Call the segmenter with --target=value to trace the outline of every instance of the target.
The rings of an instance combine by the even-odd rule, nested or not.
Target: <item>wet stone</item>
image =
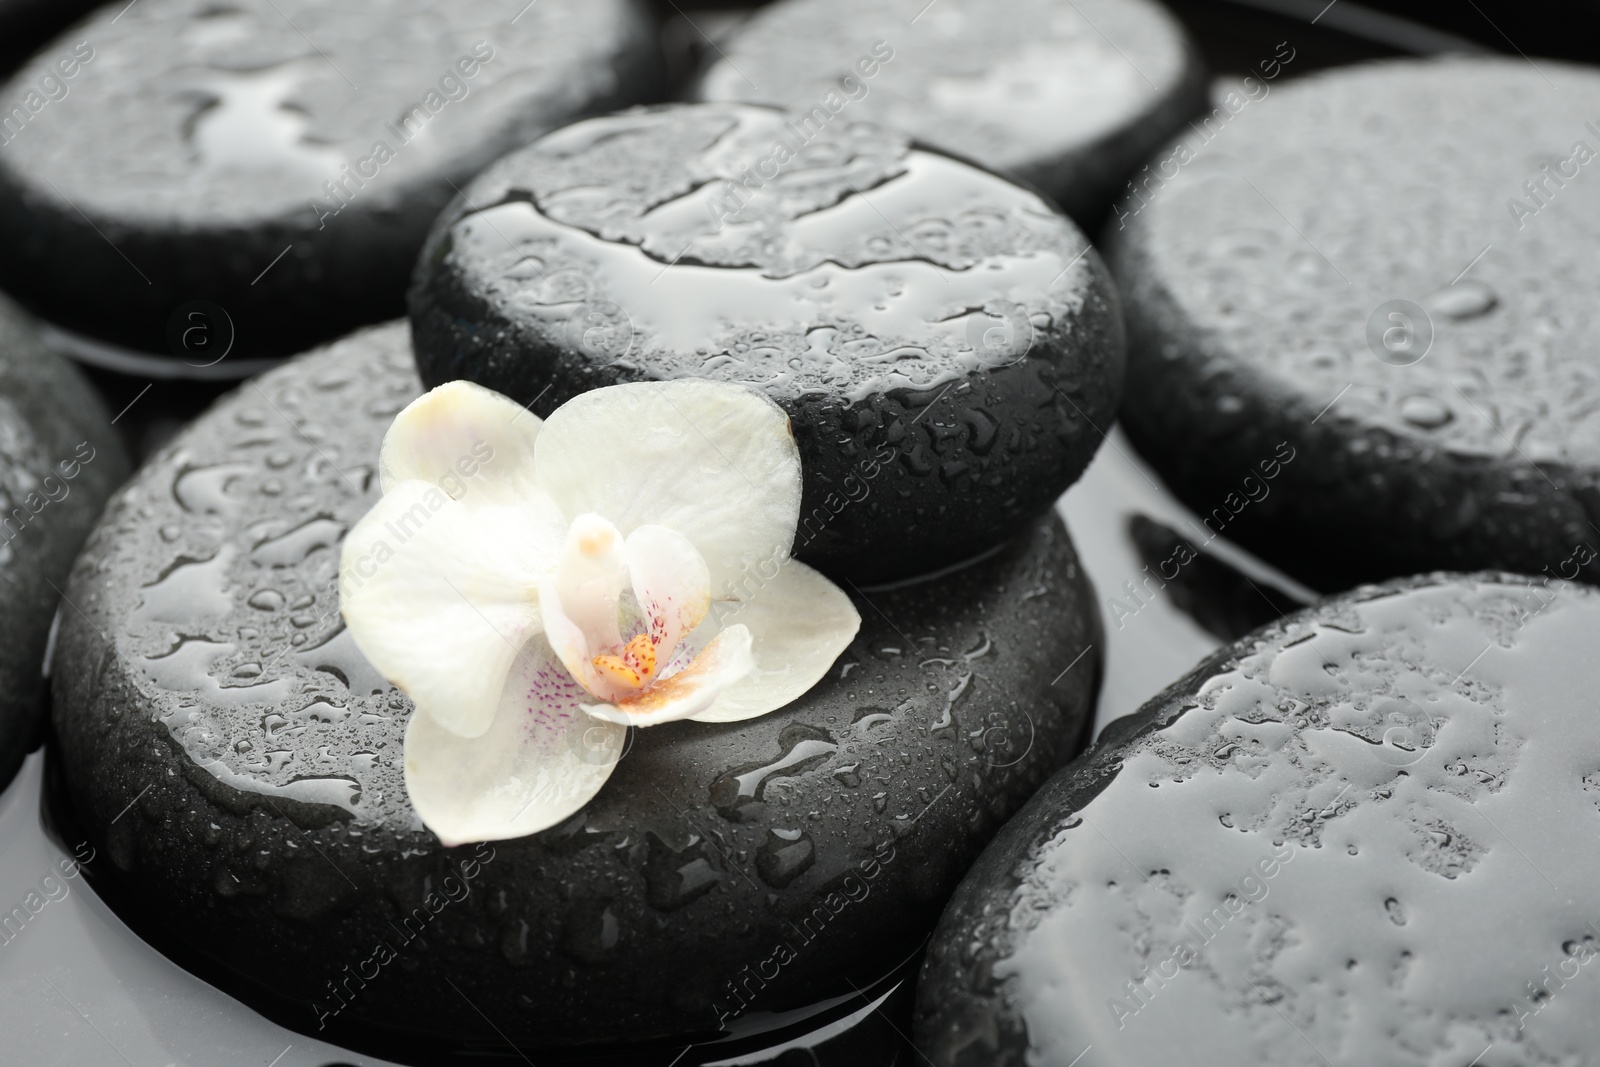
[[[816,126],[875,121],[1038,186],[1085,226],[1094,227],[1128,174],[1181,127],[1206,98],[1199,58],[1178,21],[1159,4],[1137,0],[947,0],[920,13],[897,0],[786,0],[763,9],[720,44],[720,55],[690,91],[698,99],[768,103],[792,109]]]
[[[488,0],[402,0],[375,21],[371,7],[304,0],[142,0],[134,5],[108,6],[45,46],[0,89],[8,109],[49,77],[56,88],[0,155],[0,284],[61,325],[136,349],[177,355],[199,366],[220,359],[224,333],[232,333],[232,356],[287,355],[361,324],[401,314],[406,277],[430,223],[458,188],[493,159],[575,116],[651,98],[659,64],[652,17],[635,0],[545,0],[520,13]],[[219,339],[201,345],[194,323]]]
[[[1128,308],[1131,391],[1121,417],[1135,443],[1179,496],[1217,529],[1321,589],[1442,568],[1466,570],[1488,567],[1600,582],[1600,379],[1600,313],[1593,296],[1600,284],[1600,201],[1599,73],[1559,63],[1457,58],[1367,63],[1284,83],[1237,115],[1169,180],[1118,209],[1127,228],[1113,233],[1108,254]],[[1298,455],[1268,487],[1256,469],[1282,445]]]
[[[1359,589],[1317,604],[1221,650],[1134,715],[1110,724],[1093,749],[1055,776],[997,836],[955,893],[930,947],[918,995],[917,1043],[934,1064],[1067,1066],[1091,1043],[1096,1064],[1267,1063],[1289,1067],[1466,1063],[1551,1066],[1585,1061],[1600,1035],[1591,999],[1600,947],[1591,845],[1600,813],[1600,719],[1593,713],[1600,663],[1590,652],[1600,637],[1600,592],[1584,585],[1501,574],[1433,575]]]
[[[790,413],[806,476],[796,555],[833,573],[874,581],[926,572],[988,550],[1046,509],[1085,467],[1120,396],[1123,340],[1116,296],[1098,256],[1073,224],[1030,190],[866,123],[834,124],[801,145],[791,114],[745,105],[682,105],[589,120],[566,128],[497,163],[439,220],[419,263],[410,301],[419,369],[430,385],[464,376],[546,413],[577,393],[615,382],[695,376],[758,385]]]
[[[995,830],[1080,745],[1097,686],[1097,655],[1072,660],[1099,639],[1091,591],[1059,519],[1039,518],[988,556],[942,576],[864,592],[860,635],[817,688],[786,709],[742,724],[679,723],[635,732],[620,765],[596,799],[566,823],[530,838],[446,850],[420,824],[403,788],[400,742],[412,706],[367,665],[339,621],[334,586],[339,536],[377,500],[377,445],[394,414],[419,392],[403,322],[360,333],[241,387],[185,431],[114,499],[65,588],[84,614],[62,622],[55,713],[67,808],[102,855],[129,913],[217,964],[217,984],[285,1023],[359,1048],[404,1034],[414,1057],[432,1041],[500,1044],[484,1017],[528,1052],[581,1042],[672,1040],[680,1042],[773,1025],[769,1014],[839,998],[838,1009],[915,953],[962,872]]]
[[[47,696],[44,669],[56,612],[72,562],[111,491],[127,477],[127,458],[100,402],[77,370],[47,350],[24,313],[0,296],[0,790],[8,783],[38,738]]]

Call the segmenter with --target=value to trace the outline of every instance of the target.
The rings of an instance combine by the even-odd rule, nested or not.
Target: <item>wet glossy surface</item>
[[[48,980],[55,982],[94,1025],[73,1023],[65,1002],[19,1014],[10,1032],[18,1056],[33,1063],[51,1057],[89,1063],[107,1047],[96,1026],[113,1037],[118,1048],[133,1061],[204,1065],[215,1061],[218,1046],[254,1055],[265,1064],[282,1052],[280,1067],[319,1067],[333,1063],[369,1064],[377,1060],[317,1043],[270,1021],[163,958],[162,948],[206,975],[205,965],[165,938],[158,949],[126,929],[95,893],[109,890],[91,860],[87,880],[69,885],[72,907],[51,907],[26,927],[32,944],[26,954],[0,948],[0,977],[20,1005],[50,992]],[[1104,676],[1098,703],[1097,728],[1130,711],[1216,646],[1215,640],[1165,595],[1155,596],[1120,628],[1107,602],[1126,580],[1142,579],[1141,553],[1127,532],[1132,521],[1156,521],[1178,530],[1198,522],[1165,494],[1116,432],[1059,506],[1097,591],[1105,633]],[[19,902],[48,867],[70,857],[84,838],[58,826],[54,843],[41,836],[38,773],[30,770],[15,783],[2,803],[21,820],[0,815],[0,867],[22,879],[6,898]],[[854,1041],[858,1031],[910,1032],[909,1014],[889,1000],[880,1014],[870,1013],[834,1045]],[[1207,549],[1221,552],[1259,587],[1276,596],[1284,580],[1216,540]],[[824,1067],[862,1067],[870,1052],[853,1043],[836,1051],[804,1040]],[[781,859],[787,844],[775,836],[768,863]],[[120,914],[137,920],[141,912],[129,908]],[[883,1056],[882,1067],[895,1063],[893,1053]],[[898,1054],[922,1062],[916,1054],[904,1050]]]
[[[570,126],[493,166],[436,226],[412,290],[414,332],[425,382],[469,377],[546,413],[577,392],[617,381],[692,376],[757,384],[790,412],[806,469],[800,557],[865,581],[930,571],[988,549],[1059,496],[1086,464],[1120,392],[1122,328],[1102,266],[1080,231],[1031,191],[867,125],[829,126],[804,139],[798,118],[764,108],[704,105],[625,114]]]
[[[1554,1064],[1584,1062],[1599,1033],[1586,988],[1599,934],[1589,851],[1597,817],[1593,780],[1600,762],[1600,721],[1594,714],[1600,595],[1583,586],[1493,577],[1423,578],[1337,597],[1224,650],[1138,714],[1109,728],[1095,749],[1055,778],[1000,835],[964,883],[940,927],[920,991],[919,1045],[938,1063],[1024,1063],[1067,1065],[1091,1046],[1097,1063],[1144,1064],[1174,1059],[1208,1063]]]
[[[649,16],[631,0],[546,0],[520,13],[497,3],[396,2],[385,8],[288,0],[248,0],[220,5],[201,0],[141,0],[137,5],[114,5],[47,45],[0,90],[8,103],[70,59],[72,77],[54,76],[63,94],[39,110],[0,155],[0,230],[8,250],[0,281],[67,326],[143,350],[166,352],[169,318],[191,300],[209,300],[223,307],[237,331],[237,354],[284,355],[351,326],[399,313],[407,271],[431,219],[466,180],[496,157],[583,111],[625,105],[654,90],[656,48]]]
[[[1129,172],[1198,109],[1205,94],[1199,61],[1179,24],[1162,7],[1139,0],[1002,0],[951,0],[923,9],[893,0],[785,0],[763,9],[724,40],[715,61],[690,90],[691,98],[776,104],[832,122],[877,122],[1010,174],[1040,188],[1086,225],[1093,225]]]
[[[0,296],[0,790],[10,781],[27,751],[37,743],[47,695],[43,667],[62,588],[73,559],[113,488],[127,476],[128,462],[102,405],[78,371],[46,349],[30,321],[11,303]]]
[[[1081,479],[1062,497],[1057,506],[1095,590],[1104,638],[1104,673],[1097,704],[1096,731],[1133,712],[1222,644],[1246,635],[1262,622],[1312,602],[1318,594],[1234,546],[1176,500],[1129,444],[1119,427],[1112,430]],[[1153,551],[1147,531],[1163,531],[1159,550]],[[1165,542],[1182,543],[1183,552]]]
[[[814,1026],[860,1009],[853,1000],[914,953],[955,881],[991,833],[1074,748],[1089,726],[1098,666],[1096,620],[1083,574],[1059,521],[1047,517],[983,560],[913,585],[856,590],[863,631],[822,684],[782,712],[738,725],[675,724],[642,731],[598,798],[566,824],[528,839],[446,851],[419,825],[400,780],[400,738],[411,706],[364,662],[335,614],[331,581],[341,532],[377,498],[372,466],[390,417],[419,390],[398,322],[358,336],[246,386],[181,435],[116,498],[67,588],[83,616],[64,623],[57,652],[56,721],[69,800],[62,817],[105,854],[105,876],[123,895],[119,908],[209,958],[218,983],[282,1022],[397,1058],[420,1058],[487,1041],[482,1016],[530,1050],[585,1041],[703,1041],[724,1031],[749,1045],[803,1008]],[[373,961],[380,942],[398,958]]]
[[[1596,577],[1594,522],[1600,517],[1600,420],[1594,368],[1600,182],[1593,179],[1600,76],[1587,69],[1513,58],[1374,63],[1302,78],[1193,135],[1140,194],[1121,205],[1109,252],[1128,306],[1132,389],[1123,416],[1133,440],[1197,512],[1212,509],[1283,440],[1302,453],[1268,499],[1250,507],[1228,533],[1324,587],[1442,567],[1503,566],[1528,573]]]

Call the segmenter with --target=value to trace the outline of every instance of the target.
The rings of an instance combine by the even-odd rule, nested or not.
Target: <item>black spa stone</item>
[[[1191,149],[1157,153],[1175,177],[1122,204],[1109,255],[1128,307],[1131,389],[1121,417],[1137,446],[1184,501],[1230,536],[1322,589],[1443,567],[1466,570],[1488,567],[1600,581],[1600,303],[1600,179],[1600,72],[1559,63],[1462,58],[1369,63],[1283,83]],[[1248,503],[1241,484],[1282,445],[1298,454],[1264,499]]]
[[[1085,467],[1121,395],[1123,334],[1116,296],[1099,258],[1072,223],[1027,189],[865,123],[837,124],[802,139],[794,115],[747,105],[681,105],[581,121],[490,167],[437,223],[418,266],[410,301],[418,365],[427,384],[468,377],[545,413],[587,389],[623,381],[694,376],[758,384],[791,414],[806,478],[797,555],[831,572],[871,581],[924,572],[987,550],[1048,507]]]
[[[757,13],[721,43],[717,58],[689,91],[698,99],[769,103],[793,109],[817,125],[877,122],[1020,178],[1041,189],[1087,228],[1095,225],[1130,172],[1183,125],[1205,100],[1205,80],[1197,53],[1178,21],[1159,4],[1143,0],[945,0],[922,11],[899,0],[780,0]]]
[[[185,344],[185,329],[200,320],[220,334],[231,319],[234,356],[290,354],[359,325],[400,314],[408,271],[431,221],[465,182],[490,161],[576,116],[650,98],[660,61],[652,17],[637,0],[542,0],[523,11],[487,0],[398,0],[382,7],[315,0],[144,0],[109,5],[44,48],[0,88],[6,106],[33,93],[42,101],[0,151],[0,285],[63,326],[132,348],[177,355],[197,364],[219,359],[218,345]],[[48,75],[62,87],[59,100],[37,89]],[[71,78],[56,65],[71,60]]]
[[[0,0],[0,75],[8,74],[59,30],[94,7],[94,0]],[[0,99],[0,115],[8,115],[16,105],[28,110],[28,103],[23,99]],[[40,100],[49,99],[44,93],[59,94],[59,90],[52,84],[41,87]]]
[[[0,790],[5,787],[38,737],[46,701],[44,667],[54,619],[72,562],[113,489],[127,477],[127,458],[97,397],[75,369],[45,348],[24,313],[0,296]]]
[[[447,850],[420,824],[403,787],[400,742],[412,706],[365,662],[339,619],[333,585],[341,536],[377,500],[376,450],[391,417],[419,391],[402,322],[363,332],[241,387],[156,456],[116,498],[77,566],[68,592],[82,612],[62,622],[54,719],[69,806],[132,915],[212,962],[225,988],[290,1025],[359,1046],[385,1035],[421,1059],[432,1041],[501,1045],[495,1030],[529,1051],[583,1042],[682,1041],[774,1025],[771,1013],[834,999],[841,1014],[862,1008],[849,982],[864,988],[916,953],[955,883],[996,827],[1080,746],[1097,686],[1098,627],[1091,592],[1064,529],[1053,515],[1030,523],[986,558],[941,576],[860,597],[861,634],[815,690],[784,710],[738,725],[677,724],[640,731],[601,794],[567,823],[529,838]]]
[[[1066,1067],[1093,1045],[1083,1063],[1136,1067],[1160,1063],[1418,1067],[1446,1063],[1525,1067],[1590,1062],[1600,1031],[1590,998],[1600,947],[1593,842],[1600,815],[1600,721],[1593,706],[1600,679],[1600,591],[1581,585],[1491,573],[1405,579],[1328,599],[1219,651],[1132,716],[1111,724],[1092,750],[1059,773],[998,835],[956,892],[933,939],[918,992],[917,1043],[935,1065]]]

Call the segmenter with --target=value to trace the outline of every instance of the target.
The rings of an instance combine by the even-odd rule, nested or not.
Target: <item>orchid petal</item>
[[[595,719],[620,725],[647,726],[693,717],[712,707],[726,690],[748,674],[753,667],[750,632],[740,624],[722,629],[682,670],[658,680],[644,690],[607,704],[584,704],[582,709]]]
[[[554,571],[542,581],[540,596],[541,619],[554,652],[574,678],[592,693],[608,699],[622,691],[615,683],[598,673],[593,658],[615,649],[621,644],[618,596],[626,584],[623,538],[614,526],[597,515],[580,515],[569,529],[559,553]]]
[[[575,397],[546,419],[534,449],[538,481],[569,517],[589,511],[605,516],[626,535],[645,525],[662,525],[684,536],[704,556],[714,593],[732,586],[761,561],[786,558],[798,523],[801,488],[800,457],[786,414],[771,400],[756,390],[701,380],[687,379],[608,386]]]
[[[430,391],[403,409],[386,433],[380,454],[380,483],[385,493],[403,481],[420,480],[441,486],[451,497],[472,504],[513,505],[525,498],[536,484],[533,461],[534,445],[543,424],[537,416],[498,393],[467,381],[450,381]]]
[[[718,603],[715,613],[722,623],[744,626],[750,633],[754,670],[723,691],[713,706],[691,717],[702,722],[731,722],[757,717],[789,704],[810,690],[822,679],[859,630],[860,616],[848,595],[830,580],[805,564],[790,559],[777,568],[775,576],[752,588],[740,602]]]
[[[489,729],[509,668],[526,640],[541,630],[538,609],[539,558],[554,551],[563,521],[546,499],[536,495],[519,507],[468,507],[427,482],[407,481],[394,486],[347,535],[341,551],[340,609],[357,645],[377,669],[445,729],[472,738]]]
[[[578,701],[588,697],[561,666],[542,637],[531,639],[516,659],[488,730],[478,738],[466,739],[440,727],[429,714],[415,713],[407,727],[404,748],[405,782],[412,804],[424,822],[448,847],[467,842],[521,837],[556,825],[582,808],[604,786],[622,753],[627,729],[594,719],[581,712]]]
[[[669,656],[686,636],[702,623],[710,605],[709,571],[703,558],[688,539],[675,531],[660,526],[648,525],[637,528],[627,538],[624,553],[636,601],[646,623],[648,634],[662,656]]]
[[[581,628],[592,651],[613,647],[622,641],[619,623],[619,596],[626,584],[624,540],[614,525],[596,514],[579,515],[572,523],[557,562],[556,575],[560,609]]]

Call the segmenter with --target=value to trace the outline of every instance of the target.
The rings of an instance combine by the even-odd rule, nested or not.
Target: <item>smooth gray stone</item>
[[[52,626],[72,562],[112,490],[125,479],[128,467],[124,451],[97,396],[75,369],[45,348],[24,313],[0,296],[0,789],[4,788],[37,740],[44,713],[46,687],[42,669]]]
[[[1588,586],[1504,574],[1433,575],[1360,588],[1295,614],[1219,651],[1132,716],[1110,724],[1093,749],[1063,770],[997,835],[954,896],[933,939],[919,988],[916,1042],[934,1064],[1064,1067],[1085,1053],[1107,1067],[1157,1064],[1400,1067],[1474,1062],[1491,1067],[1585,1063],[1600,1036],[1589,998],[1600,948],[1600,893],[1593,878],[1600,734],[1593,696],[1600,684],[1600,593]]]
[[[1177,172],[1120,205],[1108,253],[1128,308],[1131,382],[1122,417],[1131,438],[1187,505],[1260,554],[1322,589],[1438,568],[1499,568],[1600,581],[1600,304],[1600,176],[1600,131],[1600,72],[1556,62],[1456,58],[1368,63],[1282,83],[1204,136],[1189,136],[1189,161],[1176,149],[1160,151],[1151,172]],[[1248,502],[1241,482],[1284,443],[1298,454],[1264,499]]]
[[[581,391],[620,381],[700,377],[756,384],[788,411],[801,452],[805,479],[798,557],[859,581],[883,581],[938,569],[987,550],[1042,513],[1080,475],[1109,425],[1121,392],[1123,335],[1117,296],[1097,255],[1079,230],[1030,189],[865,123],[828,126],[804,144],[798,116],[747,105],[674,105],[589,120],[564,129],[493,165],[439,221],[419,262],[410,302],[419,369],[427,384],[468,377],[545,413]]]
[[[57,323],[139,350],[176,353],[199,364],[219,357],[215,346],[199,352],[181,342],[187,307],[197,300],[220,306],[232,324],[234,356],[288,355],[361,324],[401,314],[406,277],[429,224],[459,188],[490,161],[577,116],[647,99],[657,90],[660,62],[654,19],[639,0],[543,0],[524,9],[491,0],[406,0],[383,6],[303,0],[141,0],[136,4],[109,4],[43,49],[0,88],[0,101],[25,100],[63,57],[76,57],[59,99],[38,95],[38,108],[0,150],[0,284]]]
[[[360,656],[338,616],[332,583],[342,534],[377,498],[377,446],[393,415],[419,392],[402,322],[359,333],[241,387],[185,431],[118,494],[77,566],[69,592],[83,613],[62,623],[54,717],[71,811],[136,916],[215,962],[224,988],[283,1022],[347,1044],[405,1039],[415,1056],[449,1043],[516,1043],[531,1050],[598,1042],[700,1039],[776,1025],[768,1014],[840,997],[840,1012],[856,1011],[855,994],[917,952],[951,889],[993,831],[1083,742],[1098,680],[1099,629],[1092,594],[1059,519],[1036,520],[986,558],[912,584],[858,594],[863,630],[821,684],[785,710],[740,724],[681,723],[641,731],[600,795],[567,823],[528,838],[446,850],[420,825],[404,790],[399,751],[411,705]],[[416,910],[449,889],[436,914]],[[399,958],[374,963],[381,942]]]
[[[926,143],[964,156],[1036,186],[1087,228],[1093,229],[1131,172],[1203,106],[1207,82],[1199,55],[1179,21],[1152,0],[943,0],[925,7],[896,0],[782,0],[761,9],[729,35],[689,93],[692,99],[766,103],[845,122],[871,121],[902,130]]]

